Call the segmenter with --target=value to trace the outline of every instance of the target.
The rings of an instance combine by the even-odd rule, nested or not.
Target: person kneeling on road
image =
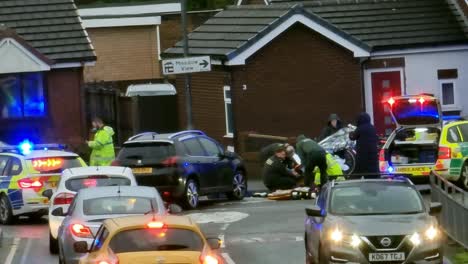
[[[297,137],[296,144],[296,151],[300,158],[305,169],[305,175],[304,173],[306,187],[312,187],[314,179],[314,171],[315,167],[318,167],[320,172],[320,183],[319,187],[325,184],[328,180],[327,174],[327,170],[326,151],[316,142],[311,139],[304,136],[305,135],[301,135]]]
[[[288,164],[285,162],[286,158],[286,149],[283,145],[276,147],[275,154],[268,159],[265,163],[263,171],[263,180],[266,187],[272,192],[279,190],[283,190],[292,189],[296,187],[300,176],[296,171],[288,169]]]

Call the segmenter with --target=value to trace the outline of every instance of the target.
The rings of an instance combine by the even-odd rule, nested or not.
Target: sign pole
[[[185,77],[185,96],[187,124],[187,129],[193,129],[192,105],[191,90],[191,74],[186,72]],[[189,54],[188,40],[187,31],[187,0],[181,0],[181,19],[182,25],[183,45],[184,57],[187,58]]]

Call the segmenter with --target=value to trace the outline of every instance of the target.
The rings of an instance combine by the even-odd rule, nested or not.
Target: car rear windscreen
[[[166,229],[157,229],[145,228],[143,229],[138,229],[123,231],[115,235],[111,240],[109,246],[114,253],[138,252],[151,251],[202,251],[203,247],[203,241],[199,235],[191,230],[170,228]]]
[[[125,144],[119,153],[117,158],[122,161],[126,161],[141,160],[145,163],[150,163],[159,162],[167,158],[176,155],[174,147],[171,143],[163,142],[153,142],[149,143],[145,142],[146,143],[129,143]]]
[[[71,168],[81,167],[83,166],[80,161],[78,157],[46,157],[42,158],[35,158],[30,160],[34,173],[42,173],[40,174],[49,173],[61,173],[63,170]]]
[[[431,100],[427,100],[422,104],[414,99],[402,99],[396,101],[392,107],[392,111],[397,121],[400,125],[420,125],[435,124],[439,123],[440,119],[438,108],[436,101]]]
[[[117,196],[118,195],[111,197],[103,197],[91,199],[87,199],[83,201],[83,213],[86,215],[106,215],[129,214],[144,214],[150,212],[154,209],[156,212],[157,208],[156,202],[151,202],[151,198],[132,196],[133,197],[125,196]]]
[[[422,200],[415,189],[405,185],[391,185],[383,183],[372,183],[364,183],[358,186],[349,186],[337,187],[332,190],[330,204],[330,210],[333,214],[340,215],[388,215],[411,214],[415,214],[424,212],[424,206]]]
[[[463,124],[459,125],[459,127],[462,138],[459,139],[459,142],[468,142],[468,124]]]
[[[75,178],[70,179],[65,182],[65,187],[69,190],[77,192],[82,189],[88,188],[108,186],[130,186],[131,182],[129,178],[115,176],[111,175],[99,175],[95,176],[90,176]]]

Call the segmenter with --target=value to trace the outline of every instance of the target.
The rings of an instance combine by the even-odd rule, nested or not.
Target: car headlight
[[[435,227],[433,226],[431,226],[423,232],[423,238],[419,233],[415,233],[410,237],[410,241],[411,241],[413,245],[417,246],[421,244],[423,241],[424,240],[429,241],[433,241],[438,238],[439,234],[439,230]]]
[[[338,229],[334,229],[330,234],[330,238],[333,242],[338,243],[344,242],[343,243],[351,245],[353,247],[358,247],[361,243],[362,242],[358,235],[354,235],[356,234],[351,235],[343,234],[343,232],[342,231]]]
[[[418,233],[414,233],[410,238],[410,240],[414,246],[417,246],[421,244],[421,239],[419,234]]]
[[[338,229],[336,229],[332,231],[330,235],[331,240],[335,242],[341,242],[343,239],[343,233]]]
[[[425,238],[431,241],[437,238],[439,234],[439,230],[433,226],[429,227],[425,232]]]

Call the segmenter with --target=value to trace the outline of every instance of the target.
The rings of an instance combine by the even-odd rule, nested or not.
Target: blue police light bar
[[[27,155],[31,153],[34,150],[47,150],[51,149],[58,150],[65,150],[67,147],[67,145],[61,144],[38,144],[36,145],[31,142],[28,140],[24,140],[19,144],[15,146],[10,145],[6,146],[0,147],[0,152],[12,152],[19,153],[23,155]]]

